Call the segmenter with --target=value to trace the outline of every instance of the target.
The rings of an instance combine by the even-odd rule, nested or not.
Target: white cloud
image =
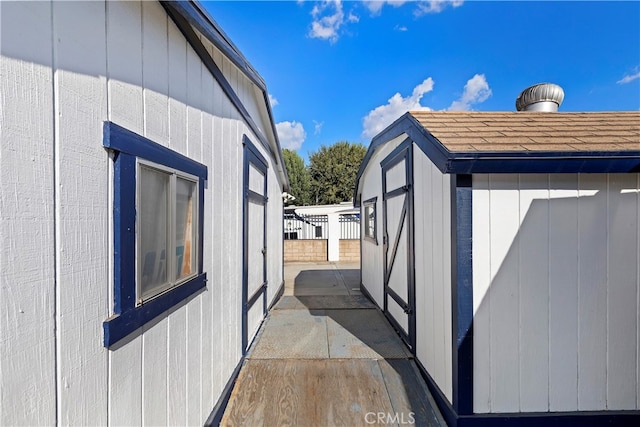
[[[328,41],[333,44],[338,40],[345,25],[359,22],[360,18],[351,11],[345,15],[342,0],[324,0],[314,5],[311,12],[312,21],[308,36],[312,38],[317,38]],[[414,15],[419,16],[432,13],[439,13],[449,6],[457,7],[463,4],[465,0],[361,0],[372,16],[381,14],[384,6],[388,5],[392,7],[400,7],[408,3],[416,6]],[[399,27],[395,29],[402,31],[406,31],[406,27]],[[305,2],[298,0],[298,5]]]
[[[311,14],[313,18],[309,35],[312,38],[319,38],[334,43],[338,40],[341,27],[347,23],[355,23],[359,21],[359,17],[351,12],[345,17],[341,0],[326,0],[318,4],[313,7]]]
[[[302,124],[295,121],[291,122],[285,121],[276,124],[276,128],[280,142],[282,148],[288,148],[286,149],[296,150],[300,149],[306,137],[306,133]]]
[[[406,26],[402,25],[396,25],[394,28],[394,30],[402,32],[404,32],[408,31],[408,28]]]
[[[318,122],[320,121],[313,120],[314,126],[314,135],[317,135],[321,133],[323,125],[324,125],[324,121],[322,122]]]
[[[271,107],[274,107],[278,105],[279,103],[277,99],[273,96],[270,94],[268,94],[268,96]]]
[[[446,7],[451,6],[455,8],[460,6],[465,2],[462,0],[425,0],[417,2],[417,7],[414,15],[420,16],[425,14],[438,13],[442,12]]]
[[[626,84],[631,82],[637,79],[640,79],[640,72],[637,66],[634,70],[636,74],[628,74],[624,76],[621,80],[617,81],[617,84]]]
[[[433,90],[434,82],[430,76],[414,88],[412,94],[406,98],[397,93],[390,98],[387,104],[377,107],[369,112],[363,119],[363,137],[370,138],[377,134],[409,110],[432,110],[420,104],[423,95]]]
[[[372,15],[379,15],[386,4],[393,7],[400,7],[407,3],[417,6],[416,7],[414,14],[418,16],[431,13],[438,13],[442,11],[448,6],[457,7],[463,4],[464,0],[414,0],[410,1],[406,0],[364,0],[365,5]]]
[[[400,7],[408,1],[406,0],[386,0],[382,1],[376,0],[364,0],[363,2],[367,8],[368,8],[372,15],[376,15],[380,13],[384,5],[387,4],[394,7]]]
[[[463,93],[460,98],[452,103],[448,109],[451,111],[468,111],[471,107],[471,105],[483,102],[490,97],[492,93],[484,74],[477,74],[468,80],[464,87]]]

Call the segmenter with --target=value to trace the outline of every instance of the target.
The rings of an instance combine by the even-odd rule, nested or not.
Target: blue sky
[[[305,160],[322,144],[327,145],[343,140],[368,144],[373,136],[409,109],[497,111],[515,111],[515,100],[521,90],[535,83],[552,82],[564,87],[565,99],[559,111],[620,111],[640,109],[640,2],[636,1],[531,1],[396,1],[378,2],[346,1],[225,1],[203,2],[209,12],[266,81],[282,147],[296,149]]]

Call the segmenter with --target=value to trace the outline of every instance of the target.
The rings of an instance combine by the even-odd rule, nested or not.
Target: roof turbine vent
[[[563,101],[564,97],[564,90],[559,86],[552,83],[541,83],[529,87],[522,91],[516,100],[516,107],[517,111],[557,112],[559,107]]]

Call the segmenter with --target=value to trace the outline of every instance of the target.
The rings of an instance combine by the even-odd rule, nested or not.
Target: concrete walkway
[[[314,263],[310,264],[286,264],[285,269],[285,293],[266,319],[248,354],[232,393],[221,424],[227,426],[344,426],[397,425],[446,426],[417,369],[409,351],[378,309],[359,292],[359,264]]]

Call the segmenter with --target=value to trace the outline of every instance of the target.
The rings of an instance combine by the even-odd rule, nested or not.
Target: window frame
[[[362,211],[363,225],[363,233],[364,239],[378,245],[377,234],[377,196],[369,199],[362,202],[362,206],[363,212]],[[367,208],[372,207],[373,211],[373,224],[372,235],[370,235],[366,232],[369,230],[369,219],[367,213]]]
[[[206,287],[206,274],[203,270],[204,192],[208,173],[207,166],[200,163],[111,122],[106,121],[103,127],[103,146],[112,153],[113,171],[113,315],[104,321],[104,346],[109,347],[150,321]],[[195,244],[197,269],[195,274],[180,281],[173,279],[174,285],[151,297],[138,301],[139,237],[136,211],[138,207],[138,180],[140,163],[160,170],[166,169],[197,183],[197,207],[194,211],[196,218],[194,222],[197,226],[197,240]],[[170,242],[176,238],[171,236]]]
[[[169,203],[167,215],[168,219],[167,230],[169,251],[165,261],[167,268],[167,283],[155,291],[153,295],[145,296],[142,289],[143,263],[141,250],[142,233],[136,232],[136,307],[144,304],[170,290],[197,276],[198,272],[194,272],[188,276],[176,279],[175,261],[176,261],[173,251],[177,244],[175,237],[176,231],[175,227],[176,215],[176,200],[177,190],[176,183],[179,178],[196,184],[196,190],[199,195],[199,180],[197,176],[138,157],[136,164],[136,177],[140,176],[142,168],[155,170],[169,175],[168,195]],[[140,181],[136,180],[136,212],[141,212],[140,187]],[[198,224],[199,218],[199,208],[200,202],[198,197],[195,201],[195,208],[192,212],[195,219],[194,223]],[[140,230],[140,215],[136,215],[136,230]],[[199,250],[197,243],[194,248],[196,260],[198,260]],[[200,229],[196,226],[196,243],[200,238]]]

